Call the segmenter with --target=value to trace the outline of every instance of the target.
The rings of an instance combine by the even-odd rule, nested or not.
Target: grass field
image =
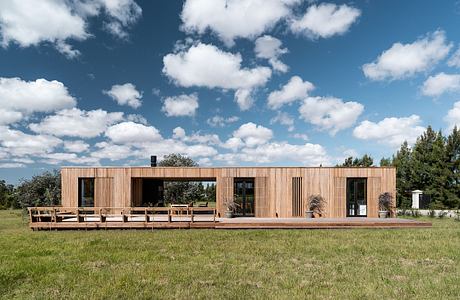
[[[19,211],[0,211],[0,299],[55,299],[59,298],[92,299],[213,298],[268,298],[411,299],[460,299],[460,223],[452,220],[433,220],[433,229],[385,229],[321,230],[250,230],[228,231],[223,230],[103,231],[48,231],[33,232],[29,230]]]

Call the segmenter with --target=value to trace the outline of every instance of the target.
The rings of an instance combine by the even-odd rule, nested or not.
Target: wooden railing
[[[216,208],[206,207],[132,207],[128,208],[110,207],[77,207],[29,207],[29,223],[45,222],[49,223],[70,222],[82,223],[85,222],[97,222],[101,223],[112,222],[143,222],[147,223],[156,222],[189,222],[193,223],[201,220],[195,218],[200,215],[212,218],[206,221],[216,222]]]

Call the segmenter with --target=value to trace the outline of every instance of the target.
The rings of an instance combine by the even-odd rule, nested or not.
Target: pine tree
[[[410,194],[413,189],[412,170],[412,153],[411,151],[406,140],[401,146],[400,150],[395,155],[392,160],[393,164],[396,168],[396,179],[397,195],[396,199],[398,207],[407,208],[411,207],[411,199]]]
[[[447,198],[445,201],[445,205],[451,208],[456,207],[460,207],[460,132],[456,126],[455,126],[450,134],[447,139],[446,150],[446,160],[448,171],[448,179],[446,183],[447,193]]]
[[[446,160],[446,154],[445,139],[441,132],[435,132],[429,125],[427,129],[418,139],[413,149],[412,164],[412,180],[414,188],[419,189],[432,196],[432,200],[437,204],[442,205],[445,201],[447,197],[446,184],[448,177],[448,172]]]

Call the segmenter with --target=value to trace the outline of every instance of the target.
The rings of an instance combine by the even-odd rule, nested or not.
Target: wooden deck
[[[75,230],[102,229],[187,229],[195,228],[218,229],[333,229],[356,228],[423,228],[432,227],[431,223],[414,220],[394,218],[381,219],[377,218],[320,218],[316,219],[288,218],[217,218],[215,208],[141,208],[117,209],[113,208],[105,209],[93,208],[89,209],[63,208],[29,208],[29,227],[34,230],[56,230],[60,229]]]

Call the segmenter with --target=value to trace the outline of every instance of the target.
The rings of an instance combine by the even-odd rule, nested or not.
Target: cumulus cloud
[[[260,145],[254,148],[244,148],[234,153],[226,153],[220,154],[215,157],[215,160],[224,162],[231,165],[238,164],[242,162],[258,163],[262,164],[267,163],[272,163],[278,161],[294,163],[296,164],[301,163],[304,165],[309,166],[330,165],[331,161],[325,149],[321,145],[308,143],[301,145],[296,145],[285,143],[272,142],[267,144]]]
[[[335,135],[339,131],[351,127],[364,110],[364,106],[361,104],[353,101],[347,102],[337,98],[329,97],[309,97],[304,100],[302,105],[300,106],[299,111],[301,118],[308,122],[317,126],[321,130],[327,130],[331,135]]]
[[[208,124],[213,127],[224,127],[228,124],[230,124],[238,121],[239,120],[239,116],[224,117],[217,115],[216,115],[208,119],[207,120],[207,124]]]
[[[362,69],[366,77],[372,80],[395,80],[407,78],[421,72],[427,71],[434,67],[438,62],[446,57],[453,45],[447,42],[444,31],[439,30],[429,34],[424,37],[419,39],[412,43],[408,44],[394,43],[391,48],[383,52],[374,62],[363,65]]]
[[[385,118],[377,123],[366,120],[354,129],[353,134],[358,139],[375,141],[382,144],[386,144],[392,147],[397,148],[405,141],[412,145],[416,140],[425,130],[424,126],[420,126],[421,120],[418,115],[410,115],[412,116],[399,118],[395,117]]]
[[[278,111],[277,115],[275,117],[270,120],[270,124],[273,124],[278,123],[282,125],[284,125],[288,127],[288,131],[292,132],[295,128],[294,127],[294,119],[287,113]]]
[[[126,83],[121,85],[113,85],[110,90],[104,90],[103,93],[109,96],[120,105],[127,105],[136,109],[142,105],[141,97],[142,99],[142,93],[137,90],[135,86],[131,83]]]
[[[460,46],[455,52],[449,59],[447,63],[449,67],[455,67],[460,68]]]
[[[266,59],[268,60],[274,70],[284,73],[289,69],[287,65],[280,61],[279,57],[289,51],[285,48],[282,48],[282,42],[278,39],[268,35],[263,36],[258,38],[255,42],[255,46],[254,50],[256,54],[256,57]]]
[[[236,99],[242,110],[247,109],[252,103],[250,94],[253,89],[259,86],[263,86],[271,76],[271,69],[267,67],[244,68],[241,66],[242,58],[239,53],[235,54],[223,51],[212,45],[199,43],[185,50],[166,55],[163,59],[164,66],[163,73],[173,80],[176,85],[187,87],[193,86],[211,88],[229,89],[237,91]],[[211,60],[213,63],[211,68],[209,64]]]
[[[3,47],[8,47],[12,42],[22,47],[36,46],[45,43],[50,43],[60,52],[71,59],[81,54],[68,43],[69,39],[79,41],[88,39],[91,35],[88,31],[87,17],[96,16],[104,12],[107,17],[104,23],[104,27],[113,34],[120,37],[127,37],[125,29],[136,22],[141,14],[141,8],[132,0],[104,0],[88,1],[20,0],[2,0],[0,4],[0,25],[1,43]]]
[[[177,116],[187,116],[194,117],[199,106],[198,100],[198,96],[195,94],[186,95],[184,94],[179,96],[169,97],[165,98],[163,104],[162,111],[165,112],[166,116],[170,117]]]
[[[0,78],[0,124],[8,124],[18,122],[26,115],[36,112],[50,112],[66,108],[70,108],[76,106],[76,99],[70,95],[64,84],[58,81],[49,81],[45,79],[38,79],[34,81],[25,81],[19,78]]]
[[[445,115],[444,120],[448,125],[448,129],[451,130],[456,126],[459,128],[460,126],[460,101],[456,102],[455,102],[453,106],[448,112],[446,116]]]
[[[152,142],[157,141],[162,139],[162,138],[158,130],[154,127],[128,121],[113,125],[107,128],[105,135],[113,142],[117,144],[143,143]]]
[[[350,27],[358,18],[362,12],[358,9],[344,4],[339,6],[331,3],[323,3],[318,5],[313,5],[309,7],[304,15],[300,18],[295,18],[291,21],[290,26],[291,31],[295,33],[301,33],[313,39],[320,38],[328,38],[337,35],[341,35],[347,32]]]
[[[185,131],[182,127],[177,127],[173,129],[173,138],[181,140],[185,142],[192,143],[206,144],[213,145],[220,145],[221,143],[219,136],[216,134],[205,134],[203,135],[199,133],[194,133],[191,135],[187,135]]]
[[[434,97],[438,97],[445,93],[450,92],[460,92],[460,74],[447,74],[442,72],[429,77],[424,83],[421,89],[423,95]]]
[[[314,89],[314,85],[310,82],[304,81],[298,76],[293,76],[286,85],[282,86],[281,90],[271,92],[268,97],[268,107],[275,110],[281,108],[284,104],[289,104],[296,101],[301,100],[307,97],[309,92]]]
[[[239,139],[242,143],[244,145],[248,147],[252,147],[263,144],[267,143],[273,136],[272,130],[261,125],[258,125],[250,122],[242,125],[235,131],[233,133],[233,138]],[[236,142],[236,140],[232,140],[232,144]]]
[[[45,117],[40,123],[33,123],[28,126],[33,132],[58,136],[65,136],[87,138],[92,138],[98,136],[105,131],[108,126],[123,119],[123,113],[119,112],[110,113],[101,109],[89,111],[85,111],[75,108],[58,111],[55,115]]]
[[[186,0],[181,15],[181,19],[183,23],[182,28],[185,32],[202,34],[209,30],[217,35],[223,42],[229,46],[233,46],[235,38],[247,38],[251,39],[257,37],[267,30],[271,29],[279,21],[290,15],[292,6],[301,2],[300,0]]]
[[[53,149],[62,144],[62,140],[58,138],[48,135],[35,135],[27,134],[21,131],[2,126],[0,129],[0,145],[9,153],[14,156],[35,155],[42,155],[53,151]]]
[[[70,152],[75,153],[79,153],[87,151],[89,149],[90,145],[85,142],[81,140],[75,140],[73,141],[64,141],[64,146],[63,144],[64,149]]]

